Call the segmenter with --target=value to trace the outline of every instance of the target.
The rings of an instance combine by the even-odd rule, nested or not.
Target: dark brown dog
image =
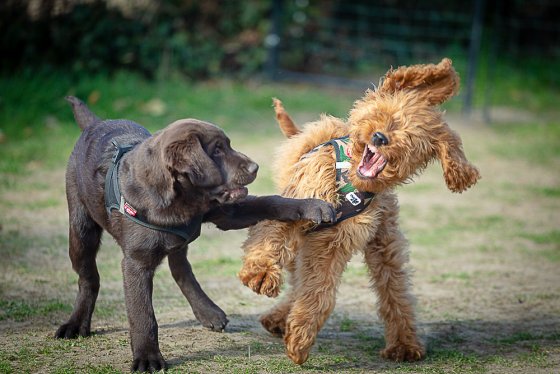
[[[158,346],[158,329],[152,305],[152,281],[156,268],[167,255],[172,275],[190,304],[196,317],[204,326],[216,331],[222,331],[228,322],[225,314],[204,292],[196,280],[186,256],[188,243],[198,237],[201,222],[213,222],[222,230],[245,228],[263,219],[292,220],[334,221],[334,211],[328,203],[312,199],[295,200],[276,196],[255,197],[247,196],[247,185],[255,179],[258,165],[242,154],[232,149],[228,137],[217,126],[194,119],[179,120],[153,135],[136,123],[126,120],[100,120],[76,97],[68,97],[78,124],[83,131],[69,159],[66,178],[66,188],[69,212],[69,253],[73,268],[79,275],[79,288],[73,312],[68,321],[56,331],[56,338],[71,338],[90,335],[91,320],[100,284],[96,261],[102,231],[106,230],[113,236],[123,250],[122,271],[133,358],[132,370],[158,370],[167,367]],[[117,152],[115,146],[120,144],[121,150]]]

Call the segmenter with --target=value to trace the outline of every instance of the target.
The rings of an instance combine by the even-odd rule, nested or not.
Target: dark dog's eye
[[[223,145],[221,143],[217,143],[211,155],[215,157],[223,155],[224,153]]]

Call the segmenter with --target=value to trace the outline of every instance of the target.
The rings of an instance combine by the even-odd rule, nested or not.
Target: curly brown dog
[[[418,65],[388,71],[377,91],[368,90],[363,98],[356,101],[347,121],[325,115],[318,121],[307,124],[302,132],[295,126],[279,101],[275,101],[277,118],[283,132],[289,139],[281,146],[275,167],[278,187],[284,196],[295,198],[321,198],[342,208],[345,197],[365,209],[361,213],[347,218],[339,216],[337,225],[329,227],[316,227],[304,222],[264,221],[251,228],[244,246],[244,264],[239,276],[243,283],[258,293],[273,297],[278,295],[282,281],[282,269],[289,271],[291,287],[283,299],[259,320],[265,329],[274,334],[283,336],[288,355],[295,363],[304,364],[319,331],[334,308],[336,291],[347,263],[355,252],[363,252],[374,290],[378,296],[379,316],[384,321],[386,346],[381,353],[382,357],[397,361],[422,359],[426,350],[417,337],[412,298],[409,292],[409,277],[405,266],[408,260],[407,242],[398,225],[399,206],[394,188],[410,181],[435,159],[440,161],[448,188],[454,192],[461,192],[475,184],[480,177],[478,170],[465,159],[460,137],[448,127],[438,106],[459,91],[459,79],[448,58],[438,64]],[[335,153],[329,140],[345,137],[349,147],[345,152],[341,147],[342,159],[335,160]],[[348,174],[337,182],[336,176],[346,164]],[[340,186],[346,190],[341,196]]]

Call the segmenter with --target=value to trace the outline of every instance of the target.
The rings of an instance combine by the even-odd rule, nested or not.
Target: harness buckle
[[[125,153],[131,150],[134,146],[135,145],[129,145],[121,146],[114,138],[111,142],[115,148],[115,151],[111,161],[115,164],[116,164]]]
[[[122,148],[121,148],[116,140],[112,140],[111,142],[115,148],[115,151],[112,158],[112,161],[115,165],[118,161],[122,156],[124,152],[122,152]]]

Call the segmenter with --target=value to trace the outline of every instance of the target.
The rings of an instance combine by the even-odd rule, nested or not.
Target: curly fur
[[[333,138],[350,135],[352,156],[349,180],[359,189],[376,193],[375,198],[365,211],[332,227],[310,232],[311,224],[303,221],[286,223],[275,221],[262,222],[250,228],[248,238],[244,244],[244,263],[239,275],[243,283],[258,293],[276,298],[283,280],[282,271],[287,269],[291,287],[281,301],[261,318],[262,325],[271,333],[283,336],[288,356],[299,365],[305,362],[319,331],[334,308],[337,287],[347,263],[355,252],[362,252],[368,268],[373,290],[378,296],[379,314],[385,325],[386,346],[380,355],[396,361],[421,359],[426,352],[416,333],[412,296],[409,291],[409,277],[405,266],[408,261],[408,244],[398,226],[398,199],[393,191],[396,186],[409,182],[434,160],[440,160],[448,188],[454,192],[461,192],[475,184],[480,177],[478,170],[465,158],[460,137],[445,123],[442,112],[437,106],[458,92],[459,79],[449,59],[443,59],[439,64],[417,65],[388,71],[377,91],[368,90],[363,97],[355,102],[347,121],[324,115],[318,121],[307,124],[301,131],[285,111],[280,100],[274,100],[277,122],[288,139],[279,149],[275,164],[277,185],[283,196],[298,198],[319,198],[339,206],[335,175],[335,161],[332,147],[324,147],[302,159],[302,155],[319,145]],[[358,166],[366,145],[372,144],[375,132],[386,134],[389,143],[376,148],[386,161],[384,169],[373,179],[358,174]]]

